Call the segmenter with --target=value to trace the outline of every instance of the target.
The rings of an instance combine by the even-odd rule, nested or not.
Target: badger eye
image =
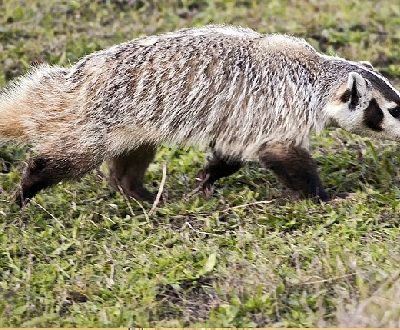
[[[388,109],[389,113],[395,118],[396,118],[400,117],[400,107],[396,107],[394,108]]]

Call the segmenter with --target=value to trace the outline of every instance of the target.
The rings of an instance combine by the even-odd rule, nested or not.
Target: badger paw
[[[155,198],[155,194],[152,193],[145,188],[143,187],[138,187],[134,189],[130,189],[126,191],[123,192],[128,196],[141,201],[153,202]]]
[[[199,193],[204,197],[202,198],[208,199],[212,197],[214,190],[214,184],[209,181],[210,175],[203,170],[200,170],[197,175],[196,178],[197,184],[194,193],[198,192]]]

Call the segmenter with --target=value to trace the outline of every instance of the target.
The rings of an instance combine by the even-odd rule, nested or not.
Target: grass
[[[77,182],[62,183],[39,194],[22,212],[9,202],[12,191],[16,188],[26,157],[26,147],[5,146],[0,149],[0,164],[6,173],[0,174],[0,185],[4,190],[0,198],[0,327],[179,326],[243,327],[264,326],[291,326],[300,327],[323,326],[400,326],[400,228],[400,153],[396,143],[366,139],[336,129],[313,138],[313,155],[319,165],[322,179],[329,191],[350,193],[349,198],[321,204],[299,199],[278,183],[274,176],[252,164],[219,183],[214,198],[207,200],[195,196],[184,199],[194,186],[193,177],[204,161],[204,155],[193,149],[162,147],[146,178],[147,185],[157,191],[161,180],[163,163],[167,162],[167,179],[164,191],[165,201],[149,216],[151,205],[130,200],[110,191],[103,175],[96,171]],[[226,23],[251,27],[262,32],[286,32],[304,37],[320,51],[357,60],[369,60],[396,83],[400,77],[400,7],[389,1],[223,1],[147,1],[133,0],[97,1],[32,1],[0,0],[0,85],[25,72],[32,61],[47,61],[54,64],[69,65],[85,54],[140,35],[211,23]]]

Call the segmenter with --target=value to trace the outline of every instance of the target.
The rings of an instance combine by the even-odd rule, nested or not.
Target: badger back
[[[87,88],[88,98],[94,101],[89,110],[93,118],[105,127],[111,127],[137,143],[143,141],[185,143],[206,146],[212,141],[232,153],[243,153],[244,148],[252,149],[269,139],[298,139],[300,129],[308,135],[313,115],[308,113],[314,101],[310,96],[318,63],[315,51],[306,43],[290,37],[285,38],[267,37],[247,29],[239,29],[215,27],[181,31],[138,39],[91,55],[78,64],[72,74],[78,76],[79,71],[86,70],[107,73],[102,75],[102,88]],[[290,52],[283,46],[284,42],[297,46]],[[309,58],[298,56],[299,49],[308,54]],[[99,70],[89,70],[96,63]]]

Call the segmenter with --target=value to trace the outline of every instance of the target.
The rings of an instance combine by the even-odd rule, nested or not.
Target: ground
[[[161,148],[146,178],[147,185],[157,192],[162,178],[162,168],[166,163],[167,173],[163,201],[152,213],[150,204],[136,202],[110,190],[101,171],[95,171],[78,182],[63,183],[41,193],[22,211],[9,202],[19,180],[26,156],[27,147],[5,146],[0,149],[0,163],[4,172],[0,178],[0,326],[38,327],[147,326],[200,326],[223,327],[284,326],[400,326],[400,188],[400,154],[396,142],[373,140],[352,135],[340,130],[330,130],[312,139],[313,155],[319,165],[322,180],[330,193],[349,193],[348,198],[320,204],[298,198],[279,183],[273,175],[251,163],[237,174],[220,182],[211,200],[189,195],[194,186],[193,177],[204,161],[204,155],[195,149]],[[225,23],[251,27],[261,32],[286,32],[305,38],[320,51],[356,60],[367,60],[396,83],[400,77],[400,6],[394,1],[222,1],[142,1],[138,0],[92,1],[44,1],[0,0],[0,86],[26,71],[32,62],[44,61],[60,65],[69,65],[85,54],[142,35],[211,23]]]

